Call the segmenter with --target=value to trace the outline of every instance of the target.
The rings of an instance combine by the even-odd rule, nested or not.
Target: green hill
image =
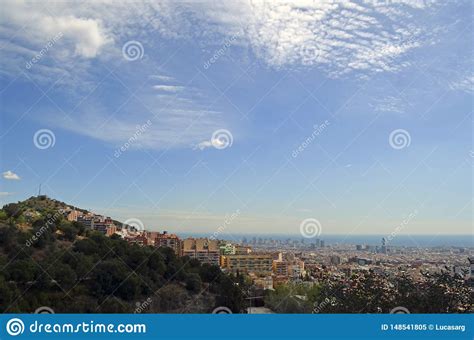
[[[22,202],[7,204],[0,211],[0,307],[0,313],[30,313],[43,306],[51,307],[56,313],[167,313],[207,313],[217,306],[226,306],[239,313],[245,307],[241,288],[244,284],[243,278],[224,275],[217,266],[207,265],[186,257],[177,257],[170,248],[145,247],[129,244],[116,235],[109,237],[87,229],[80,223],[66,221],[61,210],[71,206],[59,201],[43,196],[30,198]]]

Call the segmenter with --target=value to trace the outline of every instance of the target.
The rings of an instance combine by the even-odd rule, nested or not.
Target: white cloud
[[[172,81],[176,80],[172,77],[163,75],[150,75],[149,78],[152,79],[153,79],[166,82],[167,81]]]
[[[89,58],[96,57],[104,45],[113,41],[107,34],[99,19],[78,17],[72,14],[61,15],[56,13],[57,8],[48,6],[48,9],[42,6],[28,4],[21,2],[9,3],[3,8],[2,23],[4,29],[17,30],[24,43],[28,43],[33,47],[39,47],[57,34],[62,33],[64,43],[73,47],[73,54],[80,57]]]
[[[13,172],[9,170],[5,172],[3,172],[3,178],[9,180],[20,180],[20,177],[16,174]]]
[[[213,146],[212,142],[208,140],[206,140],[199,143],[193,147],[193,150],[198,150],[196,149],[203,150],[207,148]]]
[[[37,3],[8,3],[0,15],[0,37],[3,37],[1,55],[3,72],[11,74],[15,66],[32,57],[57,33],[62,32],[63,36],[50,52],[52,60],[39,63],[27,73],[41,83],[52,82],[63,76],[56,88],[68,81],[67,91],[77,92],[87,86],[91,87],[76,96],[81,99],[95,90],[97,74],[102,74],[101,63],[111,69],[118,70],[127,87],[134,88],[129,78],[156,80],[153,93],[135,94],[147,107],[122,108],[119,113],[107,112],[98,98],[96,103],[83,103],[75,111],[71,121],[58,121],[57,117],[49,118],[55,124],[75,132],[112,143],[123,143],[135,132],[137,124],[152,119],[153,127],[143,135],[140,141],[143,147],[154,148],[195,145],[202,150],[213,145],[208,139],[211,132],[223,124],[224,114],[210,105],[208,98],[199,94],[200,88],[180,85],[178,78],[161,68],[162,58],[155,58],[153,49],[162,38],[179,39],[178,44],[206,49],[212,52],[232,36],[232,50],[225,53],[246,60],[248,52],[274,69],[298,67],[320,68],[334,78],[355,73],[364,76],[380,72],[396,72],[410,65],[409,55],[425,45],[433,44],[437,22],[428,18],[434,5],[428,1],[405,2],[399,1],[371,1],[356,3],[344,1],[300,1],[296,2],[284,1],[230,1],[221,3],[160,1],[156,2],[115,2],[103,1],[80,3],[49,2],[44,6]],[[131,39],[137,39],[146,46],[146,58],[139,63],[123,63],[120,44]],[[400,111],[402,102],[396,98],[385,98],[374,104],[379,111]],[[472,89],[472,78],[455,82],[445,82],[455,89]]]
[[[202,151],[203,150],[210,147],[214,147],[218,149],[226,146],[228,142],[225,141],[218,138],[214,138],[216,139],[206,140],[205,140],[197,144],[193,147],[193,150],[197,150],[198,149]]]
[[[236,43],[251,48],[257,57],[276,68],[295,66],[324,67],[332,76],[339,76],[353,71],[369,73],[384,71],[396,71],[408,65],[397,60],[424,43],[429,43],[427,38],[430,28],[424,26],[424,21],[418,22],[411,19],[432,4],[425,2],[388,2],[383,6],[374,1],[358,4],[345,1],[318,2],[314,1],[249,1],[241,1],[216,5],[203,3],[185,5],[177,9],[174,19],[183,23],[181,33],[188,27],[189,16],[197,18],[202,29],[193,28],[199,35],[200,40],[207,37],[209,43],[219,43],[218,35],[238,37]],[[193,31],[188,31],[188,35],[193,36]]]
[[[4,197],[13,195],[15,193],[9,192],[0,192],[0,197]]]
[[[468,75],[464,77],[464,78],[456,80],[450,83],[449,85],[452,90],[459,90],[463,91],[467,93],[474,93],[474,75]]]
[[[153,89],[160,91],[169,92],[177,92],[182,90],[185,88],[182,86],[164,85],[155,85],[154,84]]]
[[[117,95],[123,97],[124,103],[118,111],[111,111],[109,107],[101,105],[100,98],[93,97],[97,94],[92,94],[93,99],[89,98],[90,102],[84,103],[78,108],[71,119],[58,119],[55,115],[45,111],[38,118],[65,129],[106,142],[114,146],[118,146],[129,140],[137,131],[139,127],[149,120],[151,124],[137,139],[131,148],[160,149],[187,147],[212,135],[213,131],[222,126],[224,117],[220,111],[212,109],[212,105],[208,105],[209,100],[206,96],[197,92],[191,87],[179,85],[182,91],[157,93],[153,88],[134,95],[126,91]]]
[[[54,34],[54,32],[62,32],[65,39],[69,39],[73,44],[75,48],[75,54],[85,58],[91,58],[95,57],[106,43],[110,42],[110,38],[105,35],[100,25],[99,21],[92,19],[87,19],[77,18],[73,16],[67,16],[65,17],[48,17],[42,18],[39,24],[45,32],[45,33]]]
[[[25,22],[35,23],[19,33],[27,40],[46,41],[49,36],[60,31],[64,33],[64,39],[72,42],[75,54],[87,58],[96,57],[106,44],[133,38],[152,43],[159,37],[186,39],[191,43],[205,47],[220,45],[231,37],[234,45],[242,46],[244,51],[248,49],[270,66],[278,68],[292,66],[321,67],[333,76],[340,76],[351,72],[372,73],[384,71],[395,72],[411,64],[405,60],[399,60],[423,45],[430,45],[434,40],[432,35],[438,28],[429,16],[433,9],[444,5],[430,1],[369,1],[354,3],[343,1],[242,1],[219,2],[186,2],[162,1],[151,3],[142,1],[118,3],[104,1],[82,4],[60,3],[49,3],[47,11],[37,4],[6,5],[6,13],[0,18],[8,25],[18,27]],[[164,81],[169,81],[173,77],[159,76]]]

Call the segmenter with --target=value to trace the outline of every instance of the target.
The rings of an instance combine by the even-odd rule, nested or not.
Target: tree
[[[186,289],[191,291],[194,292],[199,292],[201,289],[201,279],[199,275],[195,273],[189,273],[187,277],[185,282],[186,286]]]
[[[78,233],[78,230],[73,226],[68,223],[65,223],[60,226],[60,230],[62,231],[64,235],[64,239],[71,242],[75,241],[76,237]]]
[[[12,280],[24,284],[34,280],[37,271],[37,267],[32,260],[28,259],[23,259],[21,260],[17,260],[7,266],[6,272],[9,280]]]
[[[71,268],[69,265],[62,263],[58,263],[53,266],[51,275],[53,278],[62,289],[67,290],[73,286],[76,282],[76,274]]]
[[[16,203],[11,203],[6,205],[1,209],[4,211],[8,218],[13,220],[19,217],[22,213],[24,209],[22,208],[20,204]]]

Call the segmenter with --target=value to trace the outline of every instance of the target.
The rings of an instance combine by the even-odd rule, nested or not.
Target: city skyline
[[[154,230],[181,232],[211,233],[224,224],[223,237],[249,233],[298,235],[302,221],[315,218],[320,224],[321,234],[375,234],[388,235],[399,228],[399,234],[472,234],[472,44],[466,44],[466,37],[472,36],[471,2],[440,4],[423,1],[408,3],[369,3],[316,3],[283,4],[270,7],[258,2],[219,4],[175,4],[171,2],[109,6],[102,4],[10,4],[1,15],[1,155],[0,204],[21,201],[37,193],[39,183],[47,196],[124,221],[135,217]]]

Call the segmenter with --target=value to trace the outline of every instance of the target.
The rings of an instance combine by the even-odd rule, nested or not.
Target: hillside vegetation
[[[56,313],[157,313],[179,312],[207,313],[217,306],[226,306],[239,313],[244,308],[241,288],[245,285],[243,278],[225,275],[217,266],[208,265],[187,257],[177,257],[171,249],[147,247],[129,244],[117,236],[106,237],[101,234],[87,229],[80,223],[67,221],[60,212],[67,204],[44,197],[33,197],[25,201],[6,205],[0,211],[0,296],[0,313],[33,312],[41,306],[51,307]]]

